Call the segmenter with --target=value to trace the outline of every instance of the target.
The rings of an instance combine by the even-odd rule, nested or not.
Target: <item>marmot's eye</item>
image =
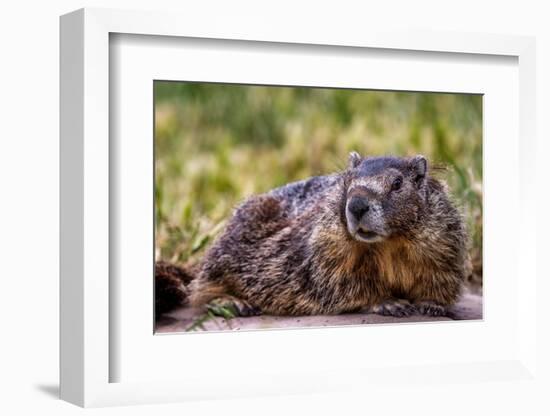
[[[402,185],[402,179],[401,177],[397,177],[393,182],[391,187],[392,191],[395,191],[400,189]]]

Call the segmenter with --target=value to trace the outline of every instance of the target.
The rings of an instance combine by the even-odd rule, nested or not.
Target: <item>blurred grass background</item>
[[[256,193],[262,193],[289,182],[336,171],[346,166],[347,153],[353,149],[364,155],[413,155],[419,153],[426,155],[432,163],[445,165],[448,169],[444,176],[465,216],[470,231],[473,272],[469,279],[475,289],[482,285],[482,95],[326,89],[320,88],[248,86],[238,85],[155,81],[155,168],[156,258],[190,266],[195,265],[212,240],[221,231],[233,208],[246,197]]]

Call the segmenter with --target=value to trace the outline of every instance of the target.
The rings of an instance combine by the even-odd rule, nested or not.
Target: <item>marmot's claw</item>
[[[206,304],[208,310],[216,315],[227,318],[236,317],[244,317],[260,315],[262,311],[258,308],[251,305],[246,301],[228,296],[224,297],[216,298],[207,305]]]
[[[245,317],[250,316],[256,316],[261,314],[261,310],[258,308],[254,306],[252,306],[245,302],[244,302],[239,306],[237,306],[239,312],[239,316]]]
[[[400,317],[409,316],[415,314],[418,310],[409,301],[401,299],[391,299],[393,300],[388,300],[381,303],[372,307],[371,310],[374,313],[386,316],[391,316]]]
[[[416,306],[419,312],[424,315],[435,316],[445,316],[447,313],[446,308],[442,305],[435,302],[427,301],[423,301],[416,304]]]

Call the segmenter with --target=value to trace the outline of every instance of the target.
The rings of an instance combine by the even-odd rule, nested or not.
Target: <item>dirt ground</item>
[[[477,320],[482,319],[482,299],[481,295],[469,292],[464,294],[450,312],[449,316],[441,317],[433,317],[417,315],[398,318],[363,312],[330,316],[325,315],[292,317],[263,315],[251,317],[241,317],[228,320],[218,317],[203,322],[201,326],[193,325],[201,314],[200,310],[189,308],[180,308],[164,316],[157,322],[156,333],[168,333],[187,332],[191,327],[195,331],[251,330],[264,329],[316,327],[373,324],[388,324],[408,322],[448,321],[457,320]]]

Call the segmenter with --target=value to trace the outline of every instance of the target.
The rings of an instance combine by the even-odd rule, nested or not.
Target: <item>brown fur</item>
[[[249,198],[236,210],[225,231],[206,253],[197,276],[188,286],[190,305],[199,306],[212,302],[228,301],[236,305],[241,314],[261,313],[279,315],[336,314],[368,308],[377,313],[401,316],[417,311],[434,315],[445,314],[445,307],[453,304],[459,295],[465,274],[467,237],[461,216],[450,201],[443,183],[429,176],[424,158],[376,158],[364,159],[352,154],[349,168],[338,174],[314,178],[282,187],[265,194]],[[358,193],[369,201],[377,201],[380,212],[368,220],[368,227],[384,235],[383,240],[370,243],[358,240],[350,231],[347,202]],[[403,186],[393,192],[392,184],[398,176],[402,178]]]
[[[184,304],[187,300],[188,294],[187,286],[193,278],[193,275],[186,270],[178,266],[161,261],[155,263],[155,311],[157,317],[164,313],[169,311],[180,305]]]

